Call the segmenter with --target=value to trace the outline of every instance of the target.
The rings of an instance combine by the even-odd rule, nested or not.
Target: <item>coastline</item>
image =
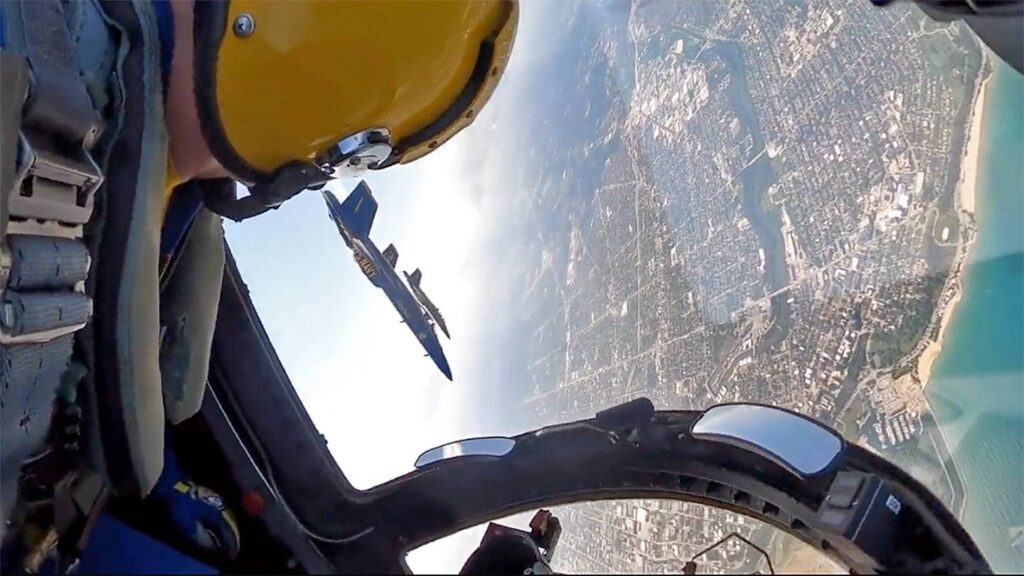
[[[960,519],[996,573],[1024,573],[1024,551],[1020,546],[1020,527],[1024,521],[1020,474],[1024,467],[1024,393],[1020,378],[1024,370],[1024,298],[1024,274],[1020,273],[1024,262],[1024,196],[1020,194],[1024,168],[1019,160],[1024,154],[1024,78],[1006,63],[989,53],[991,80],[987,93],[979,167],[978,202],[973,223],[973,242],[967,247],[971,258],[963,268],[964,295],[925,393],[940,434],[936,434],[950,449],[949,459],[963,478],[966,502]],[[934,316],[929,336],[936,336],[939,318]],[[970,222],[966,214],[958,214],[962,222]],[[969,109],[961,112],[961,118],[969,114]]]
[[[982,63],[983,70],[987,70],[980,82],[973,99],[969,130],[965,153],[962,159],[960,174],[955,190],[955,204],[962,223],[965,218],[973,222],[976,206],[976,193],[979,170],[980,150],[987,89],[993,74],[986,55]],[[926,389],[931,378],[932,369],[942,350],[945,333],[963,293],[963,264],[969,260],[971,238],[966,239],[961,235],[957,258],[951,270],[954,275],[952,290],[952,296],[942,307],[937,336],[927,344],[917,360],[916,375],[923,389]]]
[[[993,74],[990,69],[983,77],[976,95],[971,115],[971,124],[957,188],[957,195],[956,202],[957,208],[974,216],[980,152],[980,145],[982,138],[982,127],[988,86]]]
[[[942,350],[945,333],[948,325],[954,314],[956,308],[962,297],[962,287],[958,280],[958,285],[953,296],[943,309],[939,327],[937,339],[930,341],[920,356],[917,365],[917,375],[922,387],[926,389],[930,380],[932,369]]]

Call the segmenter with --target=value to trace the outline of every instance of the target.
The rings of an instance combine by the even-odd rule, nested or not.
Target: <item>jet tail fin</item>
[[[419,286],[422,276],[422,272],[417,267],[412,273],[408,275],[408,281],[411,286]]]
[[[353,235],[367,237],[371,229],[378,205],[365,181],[361,181],[339,207],[340,216]]]
[[[382,254],[384,258],[390,265],[393,269],[396,266],[399,255],[397,249],[393,244],[389,244]]]

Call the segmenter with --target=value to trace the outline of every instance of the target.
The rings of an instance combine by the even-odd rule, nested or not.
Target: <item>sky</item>
[[[381,249],[393,242],[399,250],[398,270],[423,270],[422,287],[443,312],[453,340],[442,340],[455,380],[449,383],[424,353],[383,293],[364,278],[329,218],[321,196],[316,192],[298,195],[277,210],[240,224],[225,223],[227,238],[258,312],[293,384],[341,468],[355,487],[366,489],[410,471],[417,456],[429,448],[461,437],[524,432],[490,420],[481,404],[480,390],[494,380],[495,365],[481,349],[481,342],[492,342],[508,316],[487,307],[494,295],[484,292],[496,270],[495,247],[508,238],[502,222],[517,199],[514,158],[533,134],[517,121],[529,99],[524,97],[533,65],[555,49],[544,2],[523,2],[517,39],[506,73],[491,100],[472,125],[436,151],[412,164],[364,175],[380,206],[370,236]],[[457,570],[478,542],[484,526],[414,551],[408,560],[414,571]],[[359,180],[349,179],[333,181],[327,188],[342,201]]]
[[[300,195],[274,213],[249,222],[227,225],[227,237],[256,307],[297,392],[343,471],[355,487],[366,489],[411,471],[414,460],[422,451],[458,438],[484,432],[467,429],[470,401],[460,392],[469,385],[466,369],[478,299],[473,290],[475,273],[467,264],[483,220],[480,207],[473,204],[458,176],[465,138],[440,149],[419,167],[397,168],[394,175],[369,176],[368,180],[380,205],[371,236],[381,247],[393,241],[399,249],[398,269],[422,268],[424,289],[439,304],[454,338],[443,343],[455,376],[454,382],[448,382],[424,353],[383,293],[364,278],[328,217],[321,197],[317,193]],[[459,568],[446,563],[450,557],[469,552],[478,535],[463,535],[467,542],[455,552],[438,552],[438,545],[424,547],[428,560],[415,566],[417,556],[409,561],[418,571]],[[331,191],[343,199],[353,182],[331,184]]]

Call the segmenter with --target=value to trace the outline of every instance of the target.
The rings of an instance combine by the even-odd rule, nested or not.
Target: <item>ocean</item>
[[[989,81],[984,112],[976,194],[976,215],[978,232],[963,279],[963,296],[947,329],[943,349],[936,362],[926,394],[966,485],[965,524],[996,572],[1024,573],[1024,78],[993,55],[993,76]]]

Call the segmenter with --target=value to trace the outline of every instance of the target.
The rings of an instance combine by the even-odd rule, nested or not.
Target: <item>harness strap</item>
[[[90,257],[83,243],[71,239],[39,236],[13,235],[8,239],[12,259],[8,287],[12,289],[28,289],[57,288],[74,285],[86,279],[90,263]]]
[[[63,6],[59,1],[48,1],[29,0],[21,3],[21,15],[25,37],[25,52],[32,67],[34,78],[33,94],[26,108],[24,124],[39,126],[52,133],[58,134],[70,142],[83,142],[89,148],[100,132],[100,119],[81,79],[75,57],[74,46],[68,28]]]
[[[62,2],[55,0],[29,0],[2,3],[4,23],[18,25],[22,34],[5,37],[7,44],[0,52],[2,77],[0,84],[0,168],[0,338],[0,419],[3,429],[0,462],[4,477],[17,476],[22,463],[43,447],[49,429],[55,395],[72,354],[73,334],[88,323],[93,305],[83,289],[90,265],[88,250],[82,240],[83,227],[92,216],[94,194],[104,178],[89,152],[101,132],[100,118],[80,76]],[[15,495],[5,492],[3,499],[4,520]]]

